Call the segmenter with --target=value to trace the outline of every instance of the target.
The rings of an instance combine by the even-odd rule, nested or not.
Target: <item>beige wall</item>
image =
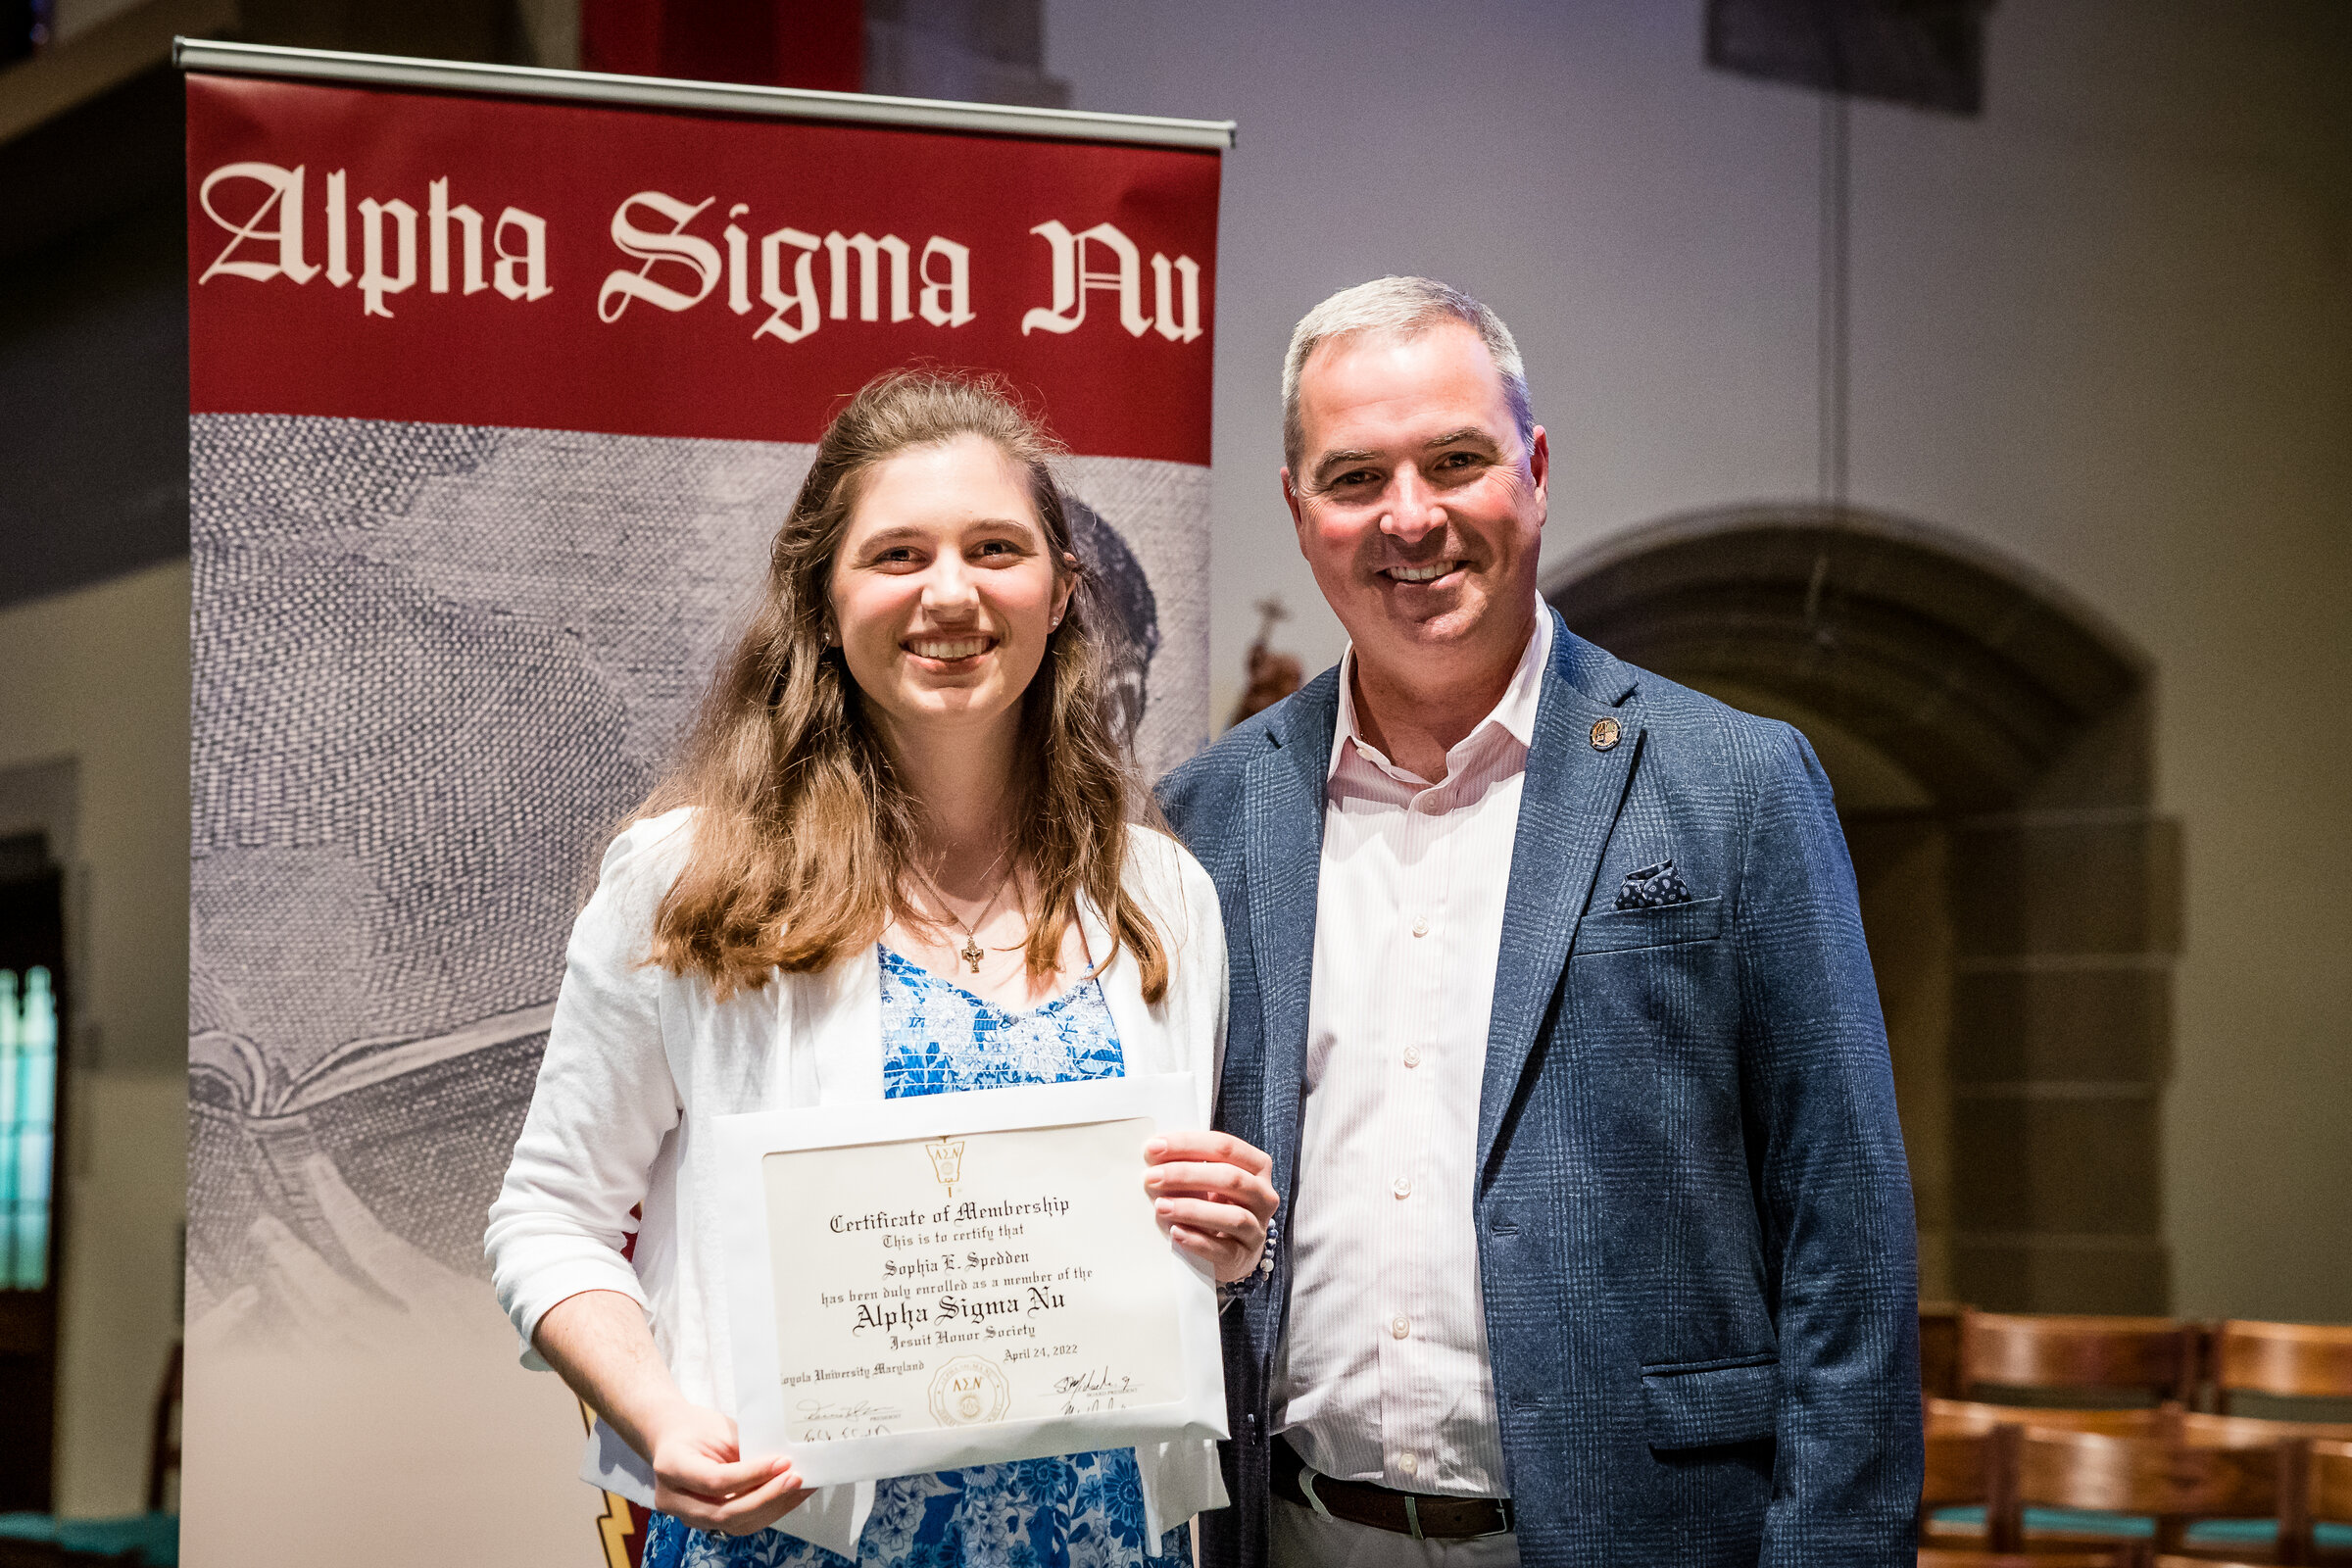
[[[67,1132],[56,1509],[63,1516],[110,1516],[143,1509],[152,1404],[178,1323],[178,1237],[184,1211],[189,569],[181,563],[0,612],[0,782],[45,764],[71,761],[68,942],[78,990]]]
[[[1933,127],[1892,122],[1858,180],[1904,220],[1877,224],[1867,273],[1928,284],[1938,308],[1904,312],[1885,290],[1858,325],[1857,451],[1869,491],[1898,509],[1952,521],[2048,570],[2103,611],[2157,661],[2157,808],[2180,816],[2185,841],[2184,940],[2176,977],[2175,1070],[2164,1112],[2167,1226],[2175,1247],[2175,1308],[2185,1313],[2352,1319],[2352,884],[2346,765],[2352,761],[2352,648],[2343,589],[2352,557],[2352,63],[2341,7],[2167,7],[2152,25],[2118,11],[2042,5],[2003,16],[2014,113],[1983,153]],[[2100,91],[2069,91],[2071,71],[2091,71]]]
[[[2174,1069],[2164,1110],[2164,1200],[2177,1311],[2352,1320],[2352,639],[2343,584],[2352,579],[2352,13],[2328,0],[2008,0],[1990,12],[1986,113],[1974,121],[1863,103],[1852,112],[1852,500],[1960,533],[2054,576],[2156,661],[2157,809],[2181,821],[2186,846],[2185,947],[2177,974]],[[1700,0],[1526,0],[1431,11],[1403,0],[1204,1],[1182,8],[1062,0],[1049,8],[1048,68],[1070,81],[1078,108],[1235,118],[1219,266],[1212,663],[1229,706],[1260,595],[1278,589],[1298,614],[1278,639],[1319,669],[1342,644],[1294,547],[1278,494],[1278,363],[1291,323],[1327,291],[1388,271],[1432,271],[1487,297],[1517,331],[1557,462],[1547,561],[1673,513],[1815,495],[1818,100],[1703,67]]]

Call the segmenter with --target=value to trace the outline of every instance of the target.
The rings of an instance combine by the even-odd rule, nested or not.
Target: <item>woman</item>
[[[772,551],[763,605],[715,683],[680,765],[612,843],[574,934],[538,1086],[485,1242],[501,1300],[535,1353],[562,1374],[631,1451],[603,1446],[612,1486],[652,1496],[648,1567],[837,1562],[1035,1561],[1140,1568],[1190,1561],[1183,1518],[1225,1500],[1208,1445],[1171,1445],[885,1481],[873,1489],[805,1492],[784,1460],[737,1451],[723,1274],[706,1206],[715,1201],[707,1119],[740,1110],[1119,1075],[1193,1072],[1205,1113],[1223,1035],[1225,965],[1216,896],[1203,871],[1170,839],[1128,822],[1142,805],[1101,712],[1096,639],[1046,436],[994,385],[952,375],[901,371],[868,384],[833,421]],[[1220,1134],[1187,1131],[1153,1141],[1145,1184],[1174,1244],[1234,1283],[1257,1268],[1275,1202],[1264,1154]]]

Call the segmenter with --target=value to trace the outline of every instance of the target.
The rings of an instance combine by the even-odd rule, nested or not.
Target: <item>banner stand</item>
[[[1222,151],[1236,144],[1236,122],[945,101],[338,52],[180,37],[173,40],[172,63],[183,72],[255,76],[747,115]]]
[[[1059,474],[1103,628],[1110,696],[1143,770],[1155,777],[1207,739],[1208,475],[1218,183],[1232,123],[958,104],[178,40],[187,78],[193,705],[186,1377],[181,1549],[192,1568],[498,1562],[504,1568],[629,1568],[644,1539],[642,1511],[580,1484],[581,1407],[551,1374],[525,1371],[488,1286],[481,1232],[530,1098],[583,882],[614,828],[652,784],[760,584],[768,545],[834,409],[879,371],[919,363],[1000,373],[1068,446]]]

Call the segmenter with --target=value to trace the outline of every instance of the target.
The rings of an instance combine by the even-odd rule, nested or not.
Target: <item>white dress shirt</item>
[[[1357,731],[1352,649],[1342,661],[1338,723],[1327,784],[1297,1194],[1284,1230],[1294,1277],[1288,1327],[1276,1375],[1274,1423],[1318,1472],[1423,1494],[1504,1495],[1507,1487],[1484,1315],[1472,1198],[1484,1063],[1525,766],[1552,635],[1549,612],[1539,602],[1536,629],[1499,703],[1447,756],[1447,778],[1434,786],[1395,765]]]

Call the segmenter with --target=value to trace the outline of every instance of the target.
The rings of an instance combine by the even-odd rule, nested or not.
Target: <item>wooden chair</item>
[[[2220,1447],[2255,1447],[2273,1446],[2281,1439],[2305,1438],[2328,1442],[2352,1442],[2352,1423],[2325,1423],[2181,1412],[2174,1423],[2183,1442],[2192,1446]]]
[[[1917,1555],[1918,1568],[2129,1568],[2132,1551],[2127,1548],[2084,1552],[2041,1553],[2010,1553],[1944,1547],[1921,1547]],[[2201,1561],[2194,1568],[2230,1568]]]
[[[2185,1412],[2170,1405],[2156,1410],[2042,1410],[1957,1401],[1933,1401],[1927,1422],[1953,1431],[1985,1431],[2003,1419],[2036,1428],[2089,1432],[2106,1436],[2153,1438],[2193,1447],[2278,1450],[2281,1444],[2310,1439],[2314,1452],[2328,1457],[2312,1460],[2314,1478],[2306,1484],[2296,1470],[2298,1456],[2285,1456],[2279,1506],[2279,1563],[2317,1563],[2333,1559],[2322,1553],[2313,1527],[2320,1520],[2352,1522],[2352,1423],[2315,1423]],[[2157,1568],[2195,1564],[2211,1568],[2239,1568],[2207,1556],[2162,1555]],[[2337,1488],[2328,1501],[2340,1512],[2332,1516],[2317,1506],[2317,1490],[2323,1477]]]
[[[2161,1437],[2166,1431],[2167,1412],[2158,1408],[2066,1408],[2033,1407],[1933,1397],[1924,1401],[1923,1425],[1930,1434],[1985,1435],[2001,1424],[2089,1433],[2115,1437]],[[2215,1443],[2216,1446],[2257,1445]]]
[[[1957,1303],[1921,1300],[1919,1304],[1919,1321],[1922,1394],[1928,1396],[1960,1397],[1965,1393],[1958,1381],[1960,1325],[1967,1308]]]
[[[2018,1426],[2003,1424],[1976,1431],[1929,1428],[1925,1435],[1925,1469],[1919,1515],[1922,1552],[1945,1544],[1930,1541],[1931,1521],[1937,1508],[1981,1505],[1985,1512],[1984,1550],[1992,1556],[2015,1553],[2022,1548],[2022,1511],[2016,1499]]]
[[[2352,1326],[2300,1324],[2228,1319],[2213,1328],[2211,1358],[2216,1412],[2228,1416],[2232,1393],[2250,1392],[2281,1396],[2352,1398]]]
[[[2307,1473],[2290,1473],[2282,1485],[2278,1561],[2288,1563],[2352,1562],[2342,1550],[2323,1551],[2318,1539],[2317,1523],[2352,1523],[2352,1423],[2319,1423],[2166,1411],[2169,1428],[2190,1446],[2240,1448],[2275,1448],[2284,1441],[2307,1450],[2297,1460]]]
[[[2274,1565],[2165,1553],[2150,1555],[2141,1547],[2125,1546],[2113,1550],[2007,1553],[1941,1547],[1921,1547],[1917,1555],[1918,1568],[2273,1568]]]
[[[2143,1391],[2157,1400],[2189,1400],[2199,1380],[2203,1333],[2197,1326],[2164,1318],[2002,1314],[1968,1310],[1961,1318],[1958,1380],[1964,1392],[1983,1385],[2027,1389]]]
[[[2278,1560],[2294,1560],[2309,1533],[2299,1518],[2308,1440],[2287,1439],[2268,1447],[2199,1447],[2165,1439],[2115,1438],[2095,1434],[2021,1428],[2016,1430],[2018,1537],[2022,1539],[2022,1510],[2031,1505],[2154,1517],[2154,1554],[2182,1554],[2188,1524],[2206,1518],[2275,1518],[2282,1521]]]
[[[2322,1554],[2315,1538],[2318,1523],[2352,1524],[2352,1442],[2321,1440],[2309,1443],[2303,1512],[2303,1539],[2299,1544],[2302,1562],[2315,1563],[2348,1560],[2340,1553]]]
[[[2059,1546],[2092,1551],[2119,1549],[2111,1537],[2087,1534],[2038,1535],[2030,1543],[2002,1523],[2023,1516],[2007,1499],[2014,1492],[2015,1455],[2000,1460],[1991,1440],[1997,1429],[2033,1426],[2120,1437],[2160,1437],[2166,1412],[2148,1408],[2105,1409],[2034,1408],[1932,1397],[1923,1401],[1923,1427],[1929,1446],[1929,1483],[1921,1511],[1920,1542],[1937,1548],[1964,1549],[1963,1544],[1982,1539],[1991,1554],[2024,1551],[2030,1544],[2037,1557]],[[1987,1523],[1982,1530],[1966,1523],[1935,1520],[1937,1509],[1984,1504]]]

